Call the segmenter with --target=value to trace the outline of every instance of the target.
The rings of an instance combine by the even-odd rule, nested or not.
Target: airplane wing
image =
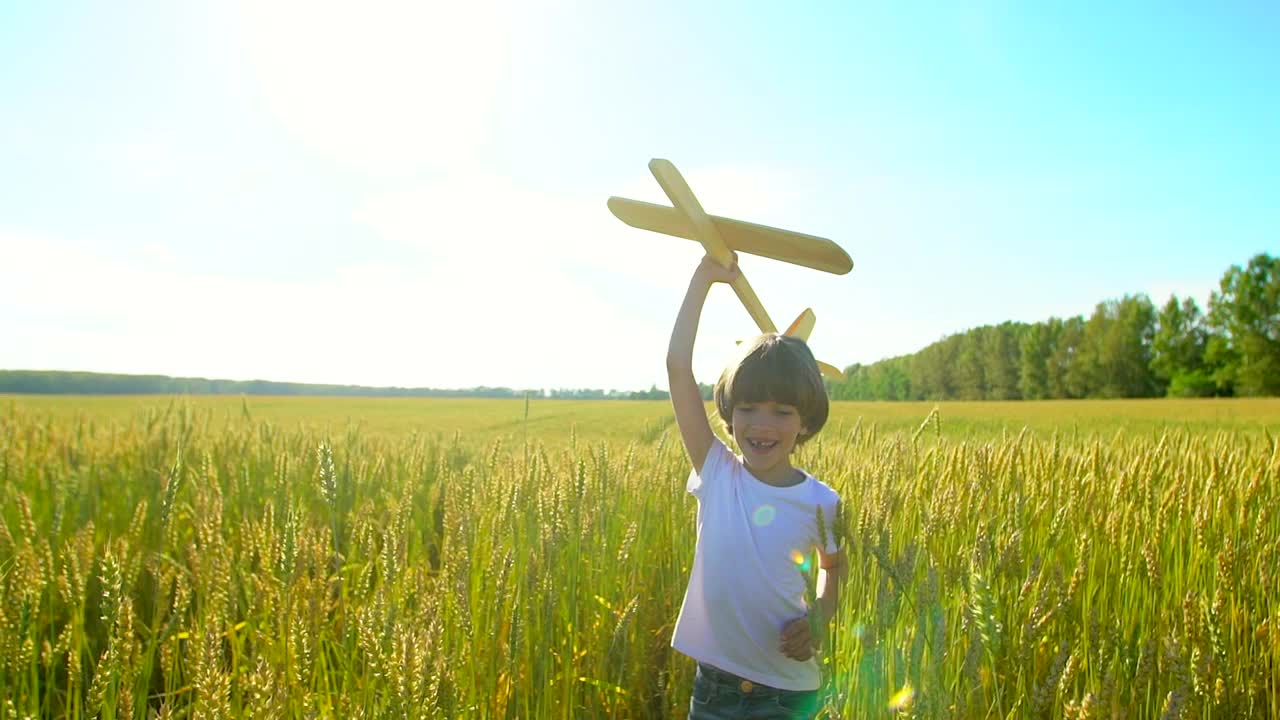
[[[834,242],[825,238],[707,214],[726,245],[731,249],[836,274],[847,274],[854,264],[848,254]],[[696,232],[684,213],[676,208],[614,196],[609,198],[608,206],[612,213],[625,223],[634,227],[692,240],[699,240]]]
[[[811,308],[806,308],[787,329],[783,334],[799,338],[807,342],[816,324],[816,316]],[[819,360],[817,363],[822,374],[831,380],[840,381],[844,380],[843,372],[837,367]]]
[[[818,361],[819,368],[822,374],[829,379],[837,381],[842,381],[845,379],[842,371],[838,368],[822,361]]]
[[[816,317],[811,308],[806,308],[787,329],[783,334],[790,336],[797,337],[807,342],[809,337],[813,330],[816,323]]]

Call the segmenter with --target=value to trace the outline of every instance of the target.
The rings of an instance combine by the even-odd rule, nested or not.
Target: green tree
[[[1022,397],[1019,387],[1020,353],[1019,338],[1025,326],[1012,322],[1005,322],[989,329],[985,336],[985,362],[986,398],[992,400],[1014,400]]]
[[[890,359],[882,364],[882,374],[878,381],[879,397],[890,400],[906,400],[911,399],[911,381],[908,371],[910,356],[902,356]]]
[[[982,400],[987,398],[987,386],[984,347],[989,326],[971,329],[962,335],[956,356],[954,370],[956,398],[963,400]]]
[[[1148,298],[1142,294],[1101,302],[1083,328],[1083,337],[1068,374],[1068,382],[1077,396],[1114,398],[1127,397],[1148,397],[1156,394],[1157,385],[1150,369],[1150,351],[1154,325],[1155,311]]]
[[[1231,266],[1220,280],[1219,290],[1211,294],[1208,321],[1218,338],[1210,343],[1206,353],[1215,365],[1214,376],[1220,387],[1231,386],[1238,395],[1280,395],[1280,260],[1264,253],[1254,256],[1243,270],[1237,265]]]
[[[873,369],[878,363],[867,365],[851,365],[845,369],[845,382],[840,383],[840,391],[837,396],[838,400],[878,400],[872,388],[872,379]]]
[[[1030,400],[1049,398],[1047,380],[1047,366],[1052,345],[1052,340],[1047,323],[1034,323],[1027,328],[1020,339],[1019,390],[1022,397]]]
[[[1046,384],[1049,398],[1074,398],[1083,397],[1087,391],[1080,372],[1076,369],[1076,356],[1084,337],[1084,322],[1081,316],[1064,319],[1051,318],[1047,326],[1049,331],[1051,348],[1046,369]]]
[[[1102,347],[1099,359],[1102,376],[1101,392],[1104,397],[1152,397],[1159,394],[1159,384],[1151,371],[1152,346],[1155,329],[1156,310],[1145,293],[1132,296],[1126,295],[1120,300],[1106,303],[1112,321]]]
[[[1081,338],[1073,356],[1071,366],[1068,370],[1068,384],[1073,388],[1073,396],[1082,398],[1100,396],[1103,383],[1102,357],[1103,347],[1113,319],[1107,308],[1107,301],[1097,303],[1093,313],[1081,327]]]
[[[1153,337],[1151,367],[1154,376],[1164,388],[1167,395],[1173,397],[1196,397],[1214,394],[1215,386],[1206,364],[1206,349],[1209,339],[1203,316],[1194,299],[1189,297],[1179,301],[1176,295],[1171,296],[1158,315],[1156,331]]]
[[[955,398],[954,364],[961,340],[961,335],[952,335],[930,345],[918,353],[911,365],[910,373],[913,380],[913,397],[917,399],[944,400]]]

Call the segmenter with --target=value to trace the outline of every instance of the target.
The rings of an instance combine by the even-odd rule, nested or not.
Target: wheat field
[[[685,716],[694,666],[668,646],[693,554],[695,501],[682,491],[689,467],[663,402],[9,397],[0,406],[0,718],[664,718]],[[823,656],[825,718],[1278,718],[1280,686],[1280,401],[1053,402],[1049,403],[835,404],[831,422],[796,461],[841,492],[846,512],[832,524],[849,552],[850,572]]]

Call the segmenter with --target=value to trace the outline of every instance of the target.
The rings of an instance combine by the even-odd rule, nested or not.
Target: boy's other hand
[[[786,623],[780,632],[780,650],[785,656],[798,661],[805,661],[813,657],[818,645],[818,639],[812,637],[808,616],[802,616]]]
[[[731,283],[742,275],[738,265],[738,258],[736,252],[731,251],[732,262],[729,268],[725,268],[709,255],[704,255],[696,272],[711,283]]]

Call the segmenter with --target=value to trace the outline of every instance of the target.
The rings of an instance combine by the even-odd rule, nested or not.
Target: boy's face
[[[795,447],[798,436],[807,432],[796,406],[770,401],[734,404],[732,414],[733,437],[743,453],[745,463],[755,476],[764,482],[785,482],[791,479],[792,472],[789,457]]]

